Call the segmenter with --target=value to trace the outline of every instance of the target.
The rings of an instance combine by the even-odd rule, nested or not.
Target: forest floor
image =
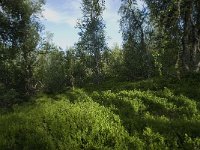
[[[82,88],[76,88],[73,90],[69,90],[60,94],[39,94],[32,98],[31,102],[25,103],[19,106],[15,106],[10,110],[1,109],[0,114],[0,149],[153,149],[200,149],[200,80],[198,76],[191,76],[181,80],[162,78],[157,78],[134,82],[117,82],[113,80],[108,81],[100,85],[87,85]]]

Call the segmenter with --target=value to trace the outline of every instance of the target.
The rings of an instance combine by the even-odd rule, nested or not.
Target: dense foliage
[[[110,110],[94,102],[89,99],[85,99],[85,102],[80,102],[73,104],[63,98],[63,101],[47,102],[53,100],[46,98],[39,98],[38,103],[33,106],[28,106],[25,108],[16,107],[14,113],[7,114],[0,117],[0,145],[1,149],[69,149],[111,149],[113,148],[118,149],[122,149],[129,142],[128,135],[123,126],[121,125],[119,117],[113,114],[112,114]]]
[[[13,89],[21,95],[28,96],[35,94],[37,92],[46,92],[50,93],[61,92],[67,87],[82,86],[88,83],[98,83],[103,82],[110,78],[125,81],[145,79],[158,76],[175,77],[180,80],[189,74],[199,73],[199,45],[200,40],[199,11],[199,2],[194,0],[189,4],[188,0],[178,1],[172,0],[168,2],[162,0],[158,1],[152,1],[146,0],[142,1],[144,5],[142,6],[135,0],[122,0],[119,10],[119,14],[121,17],[119,26],[122,34],[123,43],[122,47],[115,45],[111,48],[107,48],[105,31],[106,25],[103,18],[103,13],[106,8],[104,0],[81,0],[82,18],[79,19],[76,27],[80,30],[78,34],[80,38],[74,46],[64,51],[53,43],[51,32],[42,38],[41,33],[42,26],[39,20],[44,2],[43,0],[18,0],[18,5],[14,5],[14,1],[9,2],[2,0],[0,4],[0,82],[9,89]]]
[[[200,134],[199,130],[200,122],[200,101],[197,99],[192,99],[190,93],[186,91],[185,87],[179,83],[175,83],[171,81],[157,80],[152,84],[152,79],[140,82],[132,83],[118,83],[113,86],[113,82],[101,85],[101,87],[92,86],[81,89],[75,89],[61,94],[37,96],[32,103],[27,103],[21,106],[15,106],[11,113],[2,109],[0,120],[0,147],[3,149],[153,149],[200,149]],[[181,89],[173,90],[174,85]],[[98,91],[92,91],[95,87]],[[196,97],[200,97],[198,91]],[[186,80],[184,84],[189,85]],[[181,96],[179,93],[185,93]],[[108,88],[113,90],[106,90]],[[194,81],[192,78],[190,81]]]
[[[74,46],[63,50],[52,41],[53,34],[48,32],[44,37],[42,30],[42,25],[40,21],[42,9],[44,4],[44,0],[0,0],[0,149],[6,150],[37,149],[62,149],[114,149],[118,150],[131,149],[167,149],[192,149],[196,150],[200,149],[200,81],[199,73],[200,63],[200,0],[142,0],[143,6],[135,0],[121,0],[119,11],[121,17],[119,26],[122,34],[123,42],[121,48],[117,43],[111,48],[107,47],[105,30],[106,26],[103,17],[103,13],[106,8],[104,0],[81,0],[82,18],[78,19],[77,28],[81,31],[78,33],[80,38]]]
[[[34,1],[28,0],[17,0],[17,2],[13,0],[9,1],[5,0],[1,0],[0,3],[0,82],[3,82],[7,87],[14,88],[18,91],[23,93],[27,92],[28,93],[32,90],[33,74],[33,69],[35,58],[35,54],[34,54],[40,38],[39,32],[41,28],[40,24],[38,20],[38,15],[41,11],[41,8],[43,4],[43,0],[38,0]]]
[[[90,71],[94,82],[99,83],[101,79],[102,69],[102,52],[106,50],[107,48],[105,40],[105,35],[104,31],[105,25],[102,18],[103,12],[105,9],[105,0],[82,0],[82,7],[81,7],[83,15],[82,19],[78,21],[78,27],[81,31],[79,33],[80,39],[78,43],[77,44],[77,52],[79,56],[82,60],[85,59],[84,64]]]

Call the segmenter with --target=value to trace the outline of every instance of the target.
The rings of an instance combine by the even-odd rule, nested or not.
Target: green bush
[[[118,86],[106,84],[106,86],[102,85],[96,92],[92,86],[88,88],[70,90],[61,94],[47,95],[41,97],[37,96],[36,104],[25,104],[21,107],[17,106],[14,108],[14,112],[1,113],[0,120],[0,148],[5,149],[120,149],[168,149],[200,149],[199,139],[200,135],[200,118],[199,101],[179,94],[175,88],[168,88],[169,81],[164,81],[163,85],[157,81],[154,85],[148,86],[153,82],[145,81],[134,83],[117,83]],[[156,91],[150,91],[155,88]],[[183,87],[176,87],[181,89]]]
[[[2,84],[0,82],[0,107],[3,108],[1,107],[5,108],[10,107],[14,104],[20,101],[20,99],[16,97],[20,96],[19,95],[14,89],[6,89],[6,87]]]
[[[133,147],[139,147],[137,146],[143,142],[138,143],[139,139],[136,137],[132,140],[121,124],[119,117],[115,115],[108,109],[94,102],[80,102],[73,104],[69,102],[62,101],[50,102],[45,102],[42,98],[35,107],[17,108],[13,114],[2,115],[0,118],[0,147],[3,149],[128,149],[128,146]]]
[[[78,102],[89,101],[87,100],[91,101],[91,99],[86,92],[83,91],[85,90],[75,88],[74,90],[71,90],[65,93],[65,95],[71,102],[76,103],[74,102]]]
[[[165,138],[161,135],[158,133],[153,132],[151,128],[147,127],[146,127],[143,132],[143,137],[145,142],[146,148],[146,149],[153,150],[163,150],[168,149],[167,145],[165,143]]]
[[[8,114],[10,115],[5,115],[0,117],[0,148],[3,150],[10,150],[31,149],[42,149],[46,150],[51,149],[55,149],[55,147],[53,143],[53,137],[47,133],[43,127],[42,123],[39,119],[33,118],[33,116],[24,112],[17,112],[19,113]]]
[[[191,150],[191,149],[195,150],[199,150],[200,148],[200,138],[193,138],[189,137],[186,133],[185,135],[185,137],[184,146],[183,144],[184,149]]]
[[[130,135],[135,137],[135,135],[140,138],[143,144],[143,148],[146,147],[146,149],[176,149],[184,146],[184,134],[187,134],[196,138],[200,137],[199,126],[199,120],[200,118],[197,103],[193,100],[181,95],[176,95],[169,88],[164,88],[163,90],[157,91],[147,91],[131,90],[113,91],[109,90],[101,92],[93,92],[91,95],[92,99],[102,105],[111,109],[115,114],[119,115],[121,121],[123,125]],[[196,146],[193,144],[188,144],[192,147]]]

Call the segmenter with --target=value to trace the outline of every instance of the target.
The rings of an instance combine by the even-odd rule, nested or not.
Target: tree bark
[[[189,44],[190,46],[189,39],[190,29],[191,13],[191,2],[189,1],[188,0],[185,4],[184,16],[183,20],[184,22],[182,41],[182,52],[180,53],[181,57],[182,64],[181,62],[182,66],[183,64],[181,71],[182,69],[182,73],[186,73],[190,71],[191,67],[190,69],[190,62],[191,60],[190,55],[191,57],[190,51]]]

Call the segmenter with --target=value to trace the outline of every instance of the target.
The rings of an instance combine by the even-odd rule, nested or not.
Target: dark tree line
[[[122,34],[123,42],[122,48],[116,45],[112,48],[107,48],[105,30],[106,26],[103,19],[103,13],[105,9],[105,0],[82,0],[82,4],[81,8],[83,17],[78,20],[77,28],[81,31],[78,33],[80,37],[75,46],[64,51],[55,45],[51,40],[51,34],[47,34],[46,38],[42,39],[41,36],[42,26],[38,18],[42,10],[44,4],[44,0],[0,0],[0,82],[4,85],[6,89],[14,89],[18,92],[24,94],[29,95],[37,91],[54,92],[59,92],[66,89],[67,87],[82,86],[88,83],[92,83],[99,84],[104,81],[111,78],[122,80],[133,80],[144,79],[157,76],[171,76],[180,78],[186,74],[190,73],[199,72],[200,64],[199,54],[200,50],[200,2],[196,0],[143,0],[143,7],[139,6],[136,0],[122,0],[119,10],[120,20],[120,29]]]
[[[167,1],[161,0],[145,0],[150,13],[151,18],[154,26],[158,31],[157,36],[160,36],[162,42],[166,43],[164,46],[166,51],[170,51],[170,49],[175,49],[171,53],[171,55],[176,55],[176,68],[179,75],[184,75],[185,73],[198,72],[199,70],[199,57],[200,27],[199,16],[200,18],[200,2],[197,0],[171,0]]]

